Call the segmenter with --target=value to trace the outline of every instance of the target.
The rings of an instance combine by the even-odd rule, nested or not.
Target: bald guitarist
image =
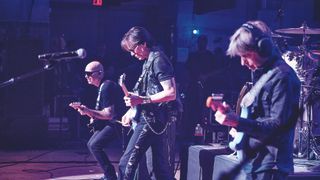
[[[117,83],[109,80],[104,80],[104,69],[101,63],[97,61],[92,61],[86,66],[85,71],[85,77],[88,83],[98,88],[98,94],[96,103],[96,107],[93,109],[87,107],[87,106],[77,102],[70,103],[70,106],[77,110],[81,115],[85,115],[90,117],[90,123],[88,126],[92,129],[93,133],[87,144],[88,148],[92,154],[98,162],[104,173],[104,176],[100,179],[116,180],[117,178],[115,170],[109,159],[107,155],[103,150],[111,141],[116,139],[117,137],[120,124],[115,120],[122,116],[121,111],[122,102],[124,104],[122,100],[123,95],[121,90]]]

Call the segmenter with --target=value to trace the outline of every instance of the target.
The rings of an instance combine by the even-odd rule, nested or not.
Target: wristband
[[[144,98],[143,96],[143,100],[142,104],[147,104],[152,103],[151,98],[149,96],[145,96]]]

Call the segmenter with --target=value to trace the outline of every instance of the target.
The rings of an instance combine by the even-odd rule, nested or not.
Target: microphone
[[[82,48],[79,49],[75,51],[60,52],[50,53],[42,54],[38,55],[38,59],[40,60],[57,61],[71,59],[77,58],[84,59],[86,56],[86,50]]]

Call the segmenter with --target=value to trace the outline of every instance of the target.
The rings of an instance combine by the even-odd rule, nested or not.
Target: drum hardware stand
[[[314,71],[311,79],[309,85],[308,85],[304,87],[309,88],[307,92],[307,95],[305,100],[307,116],[307,150],[308,160],[312,159],[311,158],[311,153],[314,153],[316,159],[318,160],[320,159],[320,155],[319,153],[320,151],[317,146],[317,143],[313,134],[312,133],[312,124],[314,121],[313,116],[313,112],[312,105],[314,104],[314,100],[312,98],[314,95],[316,91],[320,90],[320,88],[313,86],[312,82],[314,81],[315,77],[319,75],[319,67],[316,67],[318,68]]]
[[[297,28],[292,28],[278,29],[274,31],[281,33],[287,34],[302,35],[302,45],[298,46],[298,50],[297,54],[293,54],[293,59],[295,56],[300,58],[298,60],[292,59],[296,61],[296,64],[291,64],[297,66],[296,68],[292,67],[296,72],[301,82],[302,86],[300,91],[299,114],[299,118],[300,122],[298,122],[300,126],[296,129],[298,133],[298,152],[297,156],[300,158],[307,157],[307,159],[311,159],[311,153],[314,153],[317,159],[320,159],[320,148],[317,147],[317,143],[315,138],[312,133],[313,114],[313,110],[312,108],[314,104],[313,96],[320,88],[317,88],[313,83],[318,75],[319,77],[319,71],[314,69],[314,64],[308,59],[308,50],[306,44],[310,37],[309,35],[320,35],[320,28],[309,28],[304,21],[301,26]],[[312,76],[310,79],[310,74]],[[291,61],[291,59],[288,60]]]
[[[312,147],[317,145],[315,144],[311,144],[311,140],[313,137],[311,133],[312,124],[313,120],[312,115],[313,114],[312,107],[312,103],[310,99],[312,95],[314,90],[312,88],[309,93],[308,91],[307,97],[305,103],[306,107],[305,105],[307,116],[307,145],[306,149],[307,157],[308,160],[311,160],[311,153],[313,152],[315,154],[316,158],[317,159],[319,155],[318,154],[315,149],[317,147]]]
[[[310,143],[311,135],[311,128],[312,116],[311,118],[312,112],[311,105],[309,101],[310,101],[310,97],[312,93],[309,89],[306,93],[305,90],[306,86],[305,86],[307,79],[308,81],[307,76],[305,68],[308,68],[306,60],[305,60],[307,56],[308,51],[306,45],[307,41],[309,40],[310,36],[307,36],[306,32],[305,32],[308,27],[307,26],[306,22],[303,22],[302,26],[301,27],[303,32],[302,35],[302,43],[300,47],[299,45],[299,49],[302,55],[303,55],[298,64],[301,69],[302,72],[299,72],[303,78],[301,83],[302,83],[301,91],[300,95],[301,95],[299,104],[299,116],[300,122],[299,120],[298,141],[298,151],[297,156],[298,158],[302,158],[306,156],[309,161],[311,158],[311,141]],[[307,120],[306,118],[307,125],[306,129],[307,135],[307,146],[305,151],[303,153],[303,145],[304,131],[304,127],[303,123],[304,119],[304,108],[306,111]],[[306,95],[306,98],[303,97]]]

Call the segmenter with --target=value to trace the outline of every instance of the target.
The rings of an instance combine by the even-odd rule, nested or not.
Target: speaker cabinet
[[[230,170],[238,164],[239,164],[239,160],[233,155],[220,155],[215,157],[215,162],[213,175],[213,179],[218,179],[222,176],[221,175],[225,173],[225,174],[230,175]],[[245,179],[245,174],[242,170],[237,174],[234,179],[237,180],[241,180]]]
[[[187,178],[189,180],[201,179],[206,180],[212,179],[213,172],[215,161],[215,156],[218,155],[225,154],[229,154],[230,150],[225,146],[217,145],[219,144],[216,144],[212,145],[200,145],[190,146],[189,149],[188,163]]]
[[[318,161],[312,160],[306,160],[302,161],[302,159],[295,159],[294,162],[294,173],[290,174],[289,175],[287,179],[290,180],[316,180],[320,179],[319,163],[315,163]],[[215,180],[219,179],[222,173],[226,173],[230,178],[230,170],[234,167],[239,163],[239,160],[234,155],[230,156],[226,155],[219,155],[215,157],[214,163],[213,180],[215,179]],[[243,170],[241,170],[236,177],[237,178],[232,178],[230,179],[241,180],[245,179],[245,174]],[[315,167],[312,167],[312,163],[313,165]],[[223,179],[227,179],[225,178],[220,178]]]

